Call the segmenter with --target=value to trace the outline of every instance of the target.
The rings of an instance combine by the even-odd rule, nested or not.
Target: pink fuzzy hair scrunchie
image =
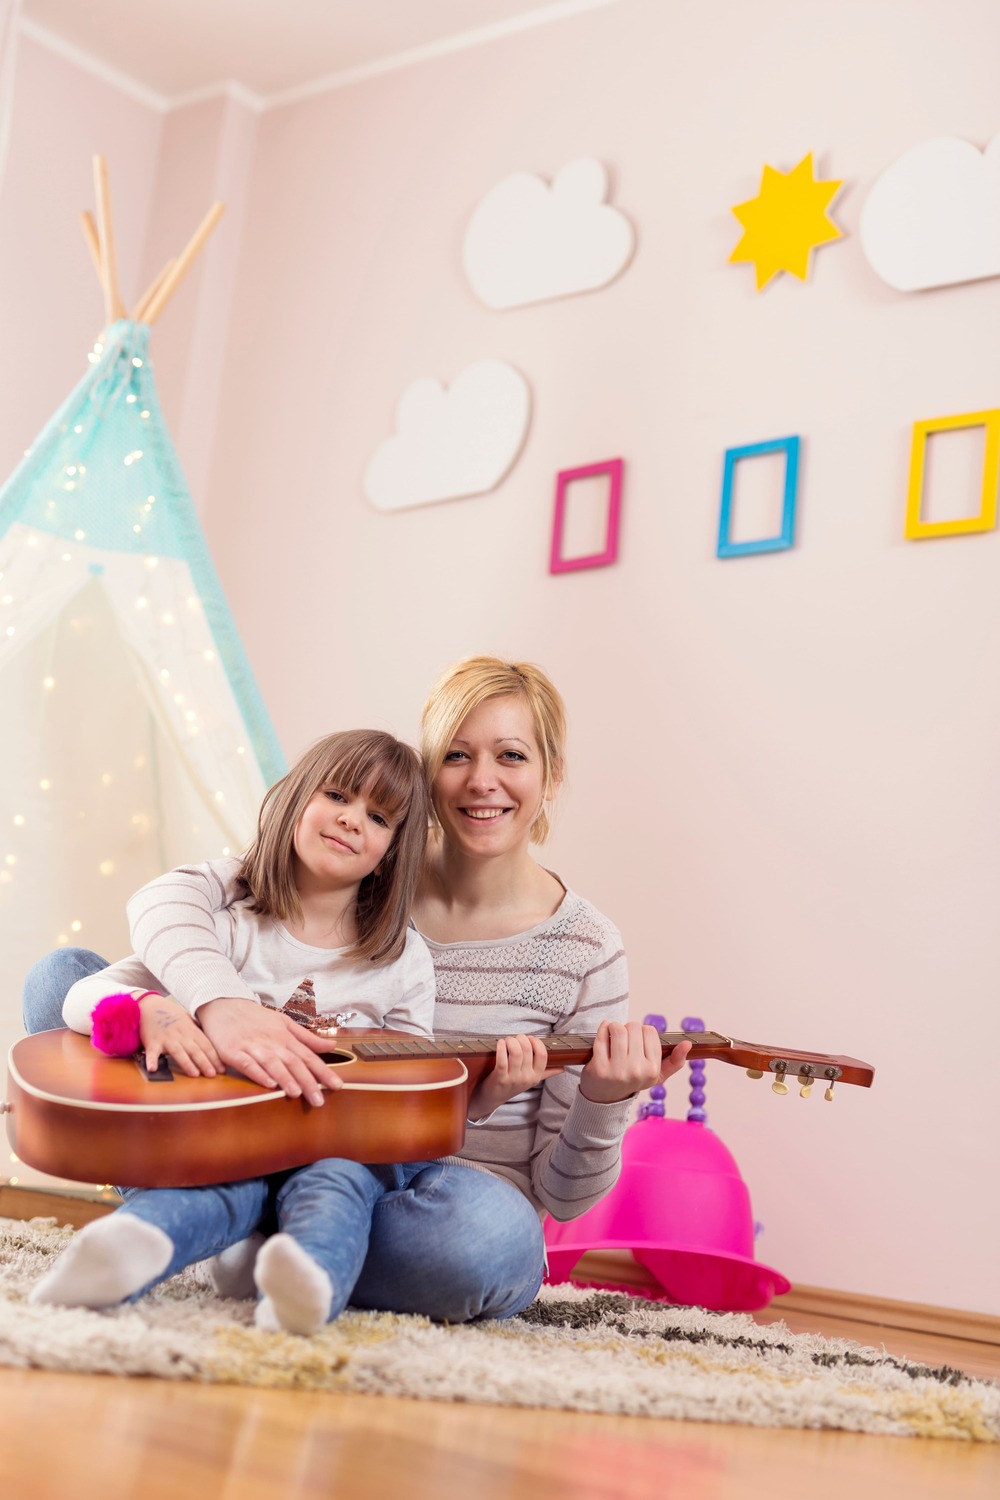
[[[109,995],[100,1000],[94,1008],[91,1016],[92,1022],[91,1043],[95,1048],[110,1056],[129,1056],[138,1049],[140,1042],[140,1008],[138,1000],[128,991]]]

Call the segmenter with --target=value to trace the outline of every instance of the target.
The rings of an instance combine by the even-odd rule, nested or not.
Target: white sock
[[[255,1296],[254,1266],[258,1252],[265,1241],[265,1236],[257,1231],[213,1257],[208,1261],[208,1272],[213,1289],[218,1297],[232,1299],[247,1299]]]
[[[256,1309],[255,1325],[272,1332],[280,1329],[299,1334],[313,1334],[328,1321],[332,1297],[332,1288],[328,1275],[308,1253],[289,1235],[279,1233],[268,1239],[257,1255],[254,1277],[258,1289],[264,1294]]]
[[[128,1213],[116,1212],[90,1223],[78,1233],[50,1271],[34,1286],[28,1297],[29,1302],[100,1309],[119,1303],[162,1274],[174,1255],[174,1243],[163,1230]]]

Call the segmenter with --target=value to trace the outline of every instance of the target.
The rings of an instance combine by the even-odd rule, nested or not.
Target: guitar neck
[[[743,1067],[749,1071],[831,1083],[842,1082],[870,1088],[875,1071],[871,1065],[849,1057],[775,1048],[739,1041],[711,1031],[667,1031],[659,1033],[663,1058],[667,1058],[681,1042],[691,1041],[690,1059],[711,1059]],[[340,1033],[340,1041],[348,1044],[352,1052],[362,1061],[395,1060],[408,1057],[460,1057],[470,1062],[492,1058],[496,1051],[497,1035],[442,1033],[430,1038],[396,1034],[373,1035],[354,1042],[348,1030]],[[586,1063],[593,1054],[594,1036],[554,1033],[542,1038],[553,1064],[575,1065]]]

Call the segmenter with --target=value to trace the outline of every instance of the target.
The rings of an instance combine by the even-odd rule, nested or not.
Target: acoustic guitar
[[[497,1037],[448,1034],[427,1038],[374,1029],[340,1030],[325,1057],[344,1084],[318,1108],[257,1085],[238,1074],[192,1078],[172,1070],[167,1059],[151,1074],[140,1056],[113,1059],[96,1050],[85,1035],[62,1028],[16,1041],[9,1053],[7,1103],[3,1106],[11,1148],[22,1161],[39,1170],[73,1180],[141,1186],[194,1186],[271,1173],[333,1155],[372,1163],[431,1159],[456,1153],[464,1144],[469,1096],[494,1062]],[[739,1065],[758,1078],[771,1073],[775,1091],[788,1093],[787,1079],[797,1079],[804,1095],[820,1082],[830,1098],[835,1083],[871,1086],[874,1068],[856,1059],[757,1046],[715,1032],[661,1032],[664,1058],[684,1039],[693,1042],[691,1056]],[[591,1055],[593,1037],[554,1034],[544,1039],[553,1067],[585,1063]]]

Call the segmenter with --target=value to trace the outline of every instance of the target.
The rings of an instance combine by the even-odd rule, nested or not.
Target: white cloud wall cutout
[[[391,511],[488,492],[498,484],[514,464],[526,438],[532,399],[526,379],[507,362],[486,358],[467,366],[447,388],[430,376],[408,386],[398,404],[396,433],[378,446],[365,472],[364,487],[368,500],[379,510]]]
[[[863,205],[859,226],[862,248],[877,275],[899,291],[915,291],[1000,275],[1000,134],[982,152],[973,144],[957,138],[934,138],[909,149],[879,177]]]
[[[609,177],[601,162],[588,158],[570,162],[559,171],[551,186],[538,176],[519,172],[501,181],[480,201],[466,230],[463,252],[465,272],[476,296],[490,308],[508,308],[592,290],[611,282],[625,267],[633,254],[635,239],[632,224],[622,212],[606,203]]]

